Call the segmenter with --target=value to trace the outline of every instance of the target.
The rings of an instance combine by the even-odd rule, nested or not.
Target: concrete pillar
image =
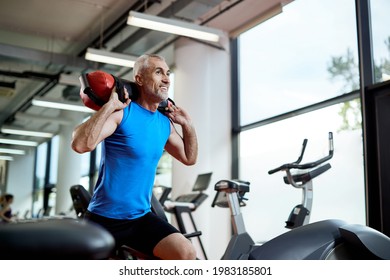
[[[55,212],[56,214],[63,213],[67,213],[72,205],[72,201],[69,190],[71,186],[80,182],[81,174],[81,155],[75,152],[71,148],[71,140],[74,127],[82,121],[84,114],[76,112],[64,111],[60,114],[65,118],[73,121],[73,125],[62,125],[61,128],[59,142],[58,170],[56,190],[56,207]]]
[[[173,161],[172,193],[173,197],[190,191],[198,173],[214,172],[207,194],[210,196],[193,214],[198,230],[202,230],[202,241],[209,259],[220,259],[227,245],[231,234],[231,230],[228,209],[211,208],[211,204],[215,194],[214,185],[219,179],[230,179],[231,161],[231,121],[230,113],[231,109],[230,86],[230,57],[228,43],[224,51],[189,39],[182,38],[175,44],[175,66],[173,70],[175,77],[174,99],[176,104],[186,109],[192,117],[198,135],[199,149],[198,161],[196,165],[187,167],[177,161]]]

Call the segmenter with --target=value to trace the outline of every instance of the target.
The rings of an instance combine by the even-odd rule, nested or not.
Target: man
[[[8,223],[13,222],[13,217],[12,213],[11,204],[13,203],[14,197],[12,194],[6,194],[0,198],[0,220],[5,223]]]
[[[73,134],[72,147],[78,154],[94,150],[98,144],[102,142],[102,159],[97,183],[88,209],[87,218],[102,225],[112,233],[118,246],[125,244],[146,254],[152,254],[161,259],[196,259],[196,252],[190,241],[185,238],[177,229],[150,211],[150,203],[157,165],[164,149],[175,158],[186,165],[192,165],[196,163],[198,148],[196,133],[190,117],[184,109],[170,104],[169,109],[165,114],[160,113],[157,109],[160,102],[168,98],[168,91],[170,84],[170,71],[163,57],[156,55],[142,55],[136,62],[133,70],[134,74],[134,82],[138,85],[139,96],[135,102],[127,99],[125,103],[120,102],[114,88],[108,102],[86,122],[76,127]],[[182,129],[182,137],[178,134],[174,127],[173,123],[180,125]],[[124,96],[129,97],[127,91]]]

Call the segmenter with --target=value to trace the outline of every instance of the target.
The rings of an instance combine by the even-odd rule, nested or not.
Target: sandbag
[[[136,100],[138,96],[138,89],[137,85],[133,82],[123,79],[117,77],[108,73],[101,71],[96,71],[89,73],[83,74],[79,77],[81,85],[80,96],[84,105],[96,111],[98,111],[109,99],[111,95],[113,88],[116,87],[116,92],[118,93],[118,97],[121,102],[125,102],[124,92],[124,88],[126,88],[128,93],[131,100]]]

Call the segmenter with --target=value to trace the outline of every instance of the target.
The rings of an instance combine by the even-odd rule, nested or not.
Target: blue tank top
[[[158,111],[154,112],[145,109],[135,102],[131,102],[129,106],[124,109],[122,121],[114,133],[102,142],[102,157],[100,165],[99,174],[94,193],[88,208],[90,212],[109,218],[120,219],[134,219],[142,216],[150,211],[150,203],[154,182],[157,166],[163,152],[166,143],[170,134],[170,123],[169,119]]]

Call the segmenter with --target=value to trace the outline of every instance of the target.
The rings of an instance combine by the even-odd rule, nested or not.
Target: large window
[[[359,79],[358,72],[356,22],[354,0],[341,1],[335,0],[298,0],[286,5],[281,14],[248,31],[240,36],[240,59],[241,111],[241,124],[243,125],[251,123],[319,102],[355,89]],[[347,64],[348,69],[342,68]]]
[[[371,11],[372,33],[373,50],[374,62],[374,66],[375,82],[379,82],[383,81],[390,80],[390,31],[388,27],[390,24],[390,19],[389,15],[390,7],[390,1],[386,0],[371,0]]]
[[[293,162],[298,158],[304,137],[308,139],[308,144],[303,162],[315,160],[326,155],[328,151],[328,132],[333,132],[335,149],[334,156],[330,161],[332,168],[314,180],[314,195],[311,222],[331,218],[343,219],[349,222],[365,224],[365,202],[363,156],[360,102],[355,91],[359,88],[359,81],[355,0],[298,0],[285,6],[282,13],[239,36],[240,124],[243,130],[239,138],[239,174],[240,178],[251,182],[248,205],[243,210],[247,225],[247,229],[256,241],[265,241],[285,231],[285,222],[294,206],[301,203],[302,195],[301,191],[283,183],[283,172],[269,175],[268,171],[284,163]],[[288,118],[279,116],[287,113]]]
[[[251,181],[251,189],[247,196],[249,200],[243,210],[247,225],[247,230],[258,241],[265,241],[285,231],[284,226],[292,209],[302,202],[302,191],[284,183],[283,178],[286,174],[282,171],[269,176],[268,171],[287,163],[293,162],[298,159],[304,138],[308,139],[306,150],[302,163],[318,160],[328,154],[328,132],[333,132],[334,142],[334,156],[329,162],[332,168],[313,180],[313,205],[311,213],[311,221],[335,218],[342,219],[354,223],[365,224],[365,207],[362,135],[360,130],[346,131],[348,130],[339,131],[342,120],[338,114],[340,106],[335,105],[326,108],[268,125],[245,131],[240,136],[240,178]]]

